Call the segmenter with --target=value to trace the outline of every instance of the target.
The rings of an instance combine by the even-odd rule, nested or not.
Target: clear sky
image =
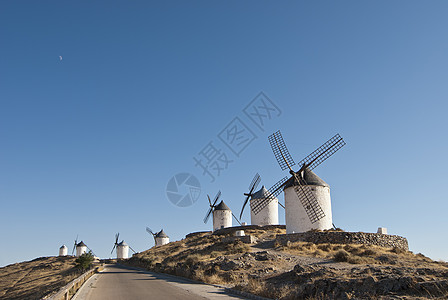
[[[270,186],[287,174],[278,167],[267,140],[269,134],[280,129],[292,155],[297,162],[338,132],[348,144],[314,171],[331,186],[334,225],[349,231],[376,232],[378,227],[387,227],[389,232],[407,237],[412,251],[448,261],[447,217],[448,205],[446,189],[448,162],[447,116],[448,106],[448,1],[94,1],[0,1],[0,176],[0,266],[44,256],[57,255],[59,246],[66,244],[70,249],[77,234],[99,257],[109,257],[117,231],[135,250],[144,251],[154,244],[144,228],[163,229],[174,241],[191,232],[211,229],[211,222],[204,224],[203,219],[208,207],[206,195],[222,190],[222,199],[238,214],[248,185],[257,171],[262,176],[262,184]],[[176,206],[167,199],[166,188],[171,177],[182,172],[194,175],[201,184],[201,194],[196,202],[186,207]],[[211,144],[218,149],[221,157],[230,161],[214,182],[194,163]],[[264,117],[260,128],[243,111],[262,91],[279,109]],[[222,131],[232,126],[245,124],[250,140],[242,139],[234,153],[224,144]],[[279,208],[280,220],[284,224],[284,210]],[[247,209],[242,221],[250,221]]]

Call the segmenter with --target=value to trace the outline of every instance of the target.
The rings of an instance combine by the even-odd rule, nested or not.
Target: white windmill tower
[[[118,241],[119,237],[119,233],[118,232],[115,236],[115,242],[112,250],[111,253],[111,255],[116,248],[116,251],[117,259],[127,259],[129,256],[129,249],[135,253],[137,252],[131,248],[128,244],[127,245],[123,239],[119,244]]]
[[[66,245],[62,245],[59,249],[59,256],[67,256],[68,252],[68,249]]]
[[[241,225],[238,220],[233,214],[229,207],[222,200],[217,206],[216,204],[219,199],[221,195],[221,191],[219,191],[215,197],[213,204],[208,194],[207,195],[210,207],[204,219],[204,223],[207,223],[208,219],[213,212],[213,231],[224,228],[232,227],[232,217]]]
[[[258,172],[254,177],[249,187],[249,193],[243,193],[246,197],[240,215],[240,221],[242,216],[244,209],[250,199],[251,215],[251,225],[257,225],[261,226],[268,225],[278,225],[278,207],[279,203],[277,198],[275,197],[257,214],[255,214],[252,208],[257,206],[261,200],[262,201],[269,196],[269,191],[263,186],[259,191],[255,192],[254,191],[257,187],[261,179]]]
[[[93,251],[82,241],[78,243],[78,235],[74,242],[74,246],[72,251],[72,255],[73,255],[75,250],[76,250],[76,256],[80,256],[88,251],[86,250],[88,249],[94,255]]]
[[[152,231],[149,227],[146,227],[146,231],[152,235],[154,239],[155,245],[156,247],[164,245],[169,243],[169,236],[167,236],[163,229],[160,231],[156,233]]]
[[[82,241],[76,245],[76,256],[80,256],[85,253],[87,252],[87,245]]]
[[[301,167],[297,172],[291,170],[295,163],[288,151],[281,134],[280,130],[268,137],[275,156],[282,170],[288,169],[291,176],[288,180],[286,176],[269,189],[269,195],[254,208],[254,212],[257,214],[275,197],[284,189],[285,197],[285,210],[286,232],[291,233],[305,232],[314,229],[323,230],[332,228],[333,224],[332,219],[330,191],[329,186],[312,171],[316,167],[332,155],[346,144],[338,133],[297,164]]]

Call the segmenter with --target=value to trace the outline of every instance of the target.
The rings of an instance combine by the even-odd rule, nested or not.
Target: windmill
[[[232,227],[232,217],[241,225],[239,221],[226,204],[222,200],[217,206],[216,202],[217,203],[221,195],[221,191],[219,190],[212,203],[209,195],[207,195],[210,207],[203,221],[206,223],[213,212],[213,230],[215,230],[228,227]]]
[[[152,231],[149,227],[146,227],[146,231],[153,236],[155,242],[155,246],[161,246],[169,243],[169,236],[167,236],[163,229],[156,233]]]
[[[263,208],[261,213],[255,214],[251,208],[251,223],[253,225],[258,225],[262,226],[267,225],[278,225],[278,210],[277,203],[284,208],[284,207],[275,197]],[[244,194],[246,197],[243,203],[240,215],[240,221],[244,210],[244,209],[250,199],[250,207],[252,208],[265,198],[269,196],[269,192],[264,186],[256,192],[255,191],[261,180],[260,175],[257,173],[254,177],[248,188],[249,192]]]
[[[76,248],[76,256],[80,256],[88,251],[86,251],[87,249],[95,256],[94,252],[82,241],[78,243],[78,234],[74,242],[74,246],[72,252],[72,256]]]
[[[312,171],[312,170],[318,166],[346,144],[338,133],[298,163],[300,168],[297,172],[292,169],[295,163],[287,148],[280,131],[278,131],[269,136],[269,141],[277,161],[282,170],[289,169],[290,177],[285,177],[270,188],[268,196],[258,203],[253,208],[254,213],[257,214],[267,205],[284,189],[285,193],[286,221],[287,229],[287,233],[306,231],[312,229],[328,229],[328,223],[330,223],[330,229],[332,224],[331,215],[331,201],[329,195],[329,186]],[[302,215],[303,210],[307,218]],[[326,218],[325,222],[319,221]],[[321,204],[325,206],[323,210]]]
[[[119,238],[119,234],[118,232],[115,236],[115,242],[112,250],[111,251],[111,255],[115,249],[116,247],[117,259],[124,259],[128,258],[129,250],[130,248],[135,254],[136,252],[136,251],[122,240],[119,244],[118,242]]]

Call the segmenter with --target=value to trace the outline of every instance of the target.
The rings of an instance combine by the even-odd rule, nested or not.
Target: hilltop
[[[280,243],[276,236],[286,234],[283,226],[274,226],[256,228],[252,227],[244,232],[256,239],[255,243],[247,244],[233,237],[232,229],[219,233],[201,232],[187,235],[185,239],[147,250],[136,254],[124,263],[152,271],[167,273],[213,284],[218,284],[265,297],[280,299],[326,299],[331,298],[344,299],[409,299],[444,298],[448,297],[448,263],[434,261],[421,254],[415,254],[397,247],[388,248],[371,245],[351,244],[334,244],[326,243],[316,244],[309,242],[292,242]]]
[[[62,257],[43,257],[35,259],[31,261],[13,264],[0,268],[0,299],[7,299],[11,300],[18,299],[40,299],[46,295],[62,287],[81,274],[75,268],[75,257],[67,256]]]

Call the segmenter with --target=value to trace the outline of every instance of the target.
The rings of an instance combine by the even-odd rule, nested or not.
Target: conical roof
[[[67,246],[66,245],[62,245],[60,248],[60,249],[67,248]]]
[[[330,187],[329,185],[316,174],[312,171],[307,168],[307,169],[304,170],[302,174],[303,179],[306,181],[307,185],[312,185],[319,186]],[[292,180],[288,180],[288,181],[284,188],[285,189],[292,186],[293,185],[293,181]]]
[[[230,208],[225,204],[223,200],[216,206],[215,205],[215,210],[230,210]]]
[[[269,192],[265,187],[264,185],[263,185],[260,190],[252,194],[251,200],[259,199],[263,199],[269,196]],[[274,199],[276,199],[275,197]]]
[[[155,235],[157,236],[155,237],[162,238],[168,237],[164,231],[163,229]]]
[[[125,241],[124,240],[122,241],[121,242],[116,245],[118,246],[128,246],[127,242],[126,244]]]
[[[83,241],[82,241],[76,245],[76,247],[80,247],[85,246],[86,248],[86,243],[85,245]]]

